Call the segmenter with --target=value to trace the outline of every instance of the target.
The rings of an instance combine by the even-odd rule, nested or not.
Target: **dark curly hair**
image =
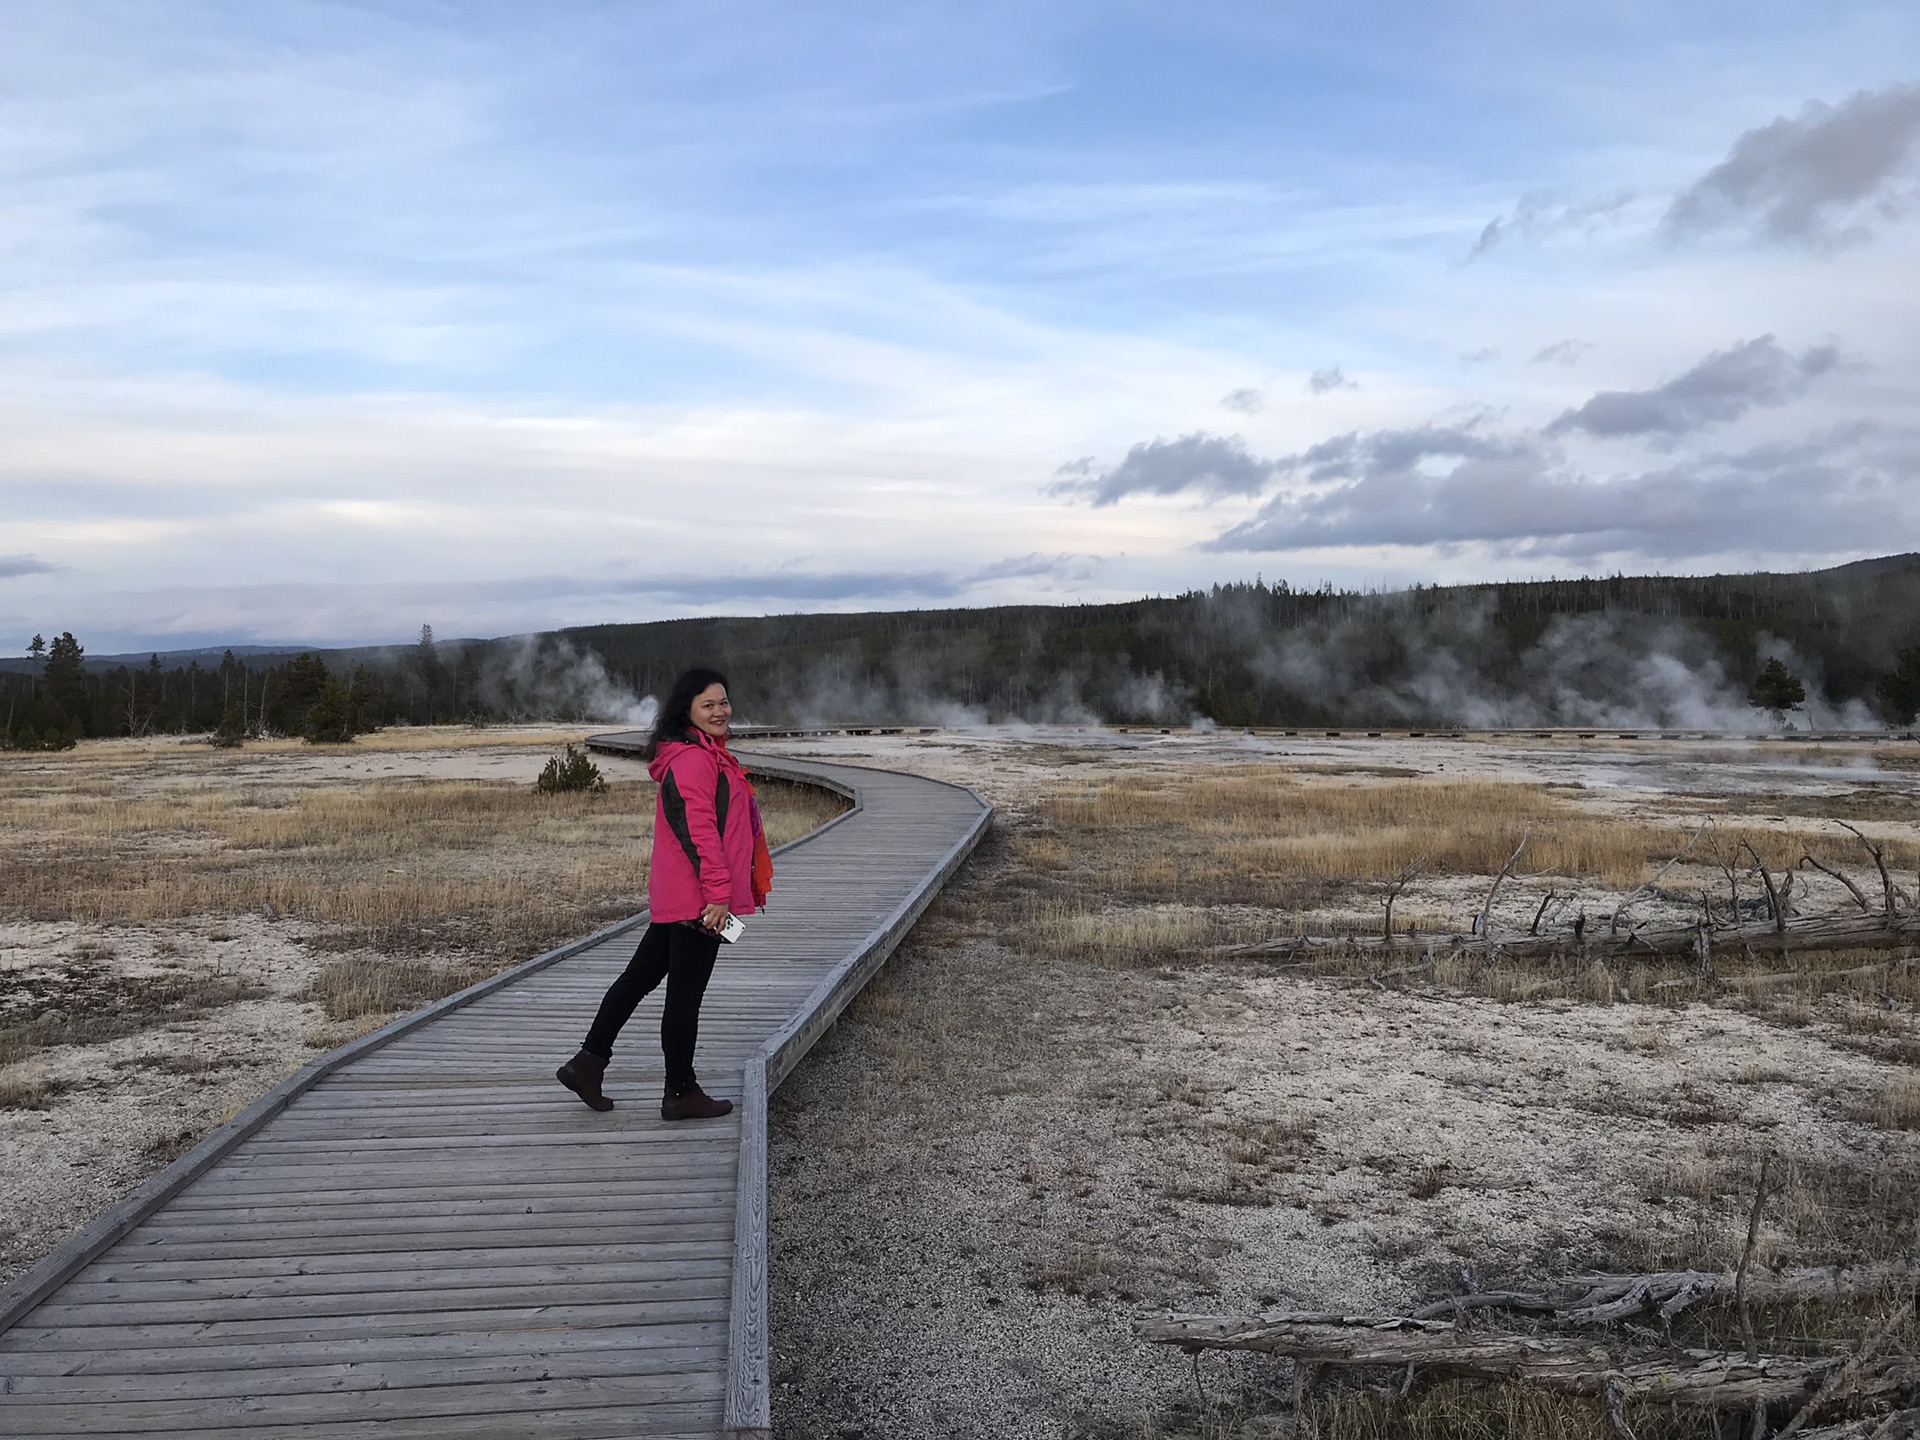
[[[642,753],[650,761],[662,743],[684,741],[691,726],[690,709],[692,702],[707,689],[716,684],[729,689],[725,675],[712,668],[694,667],[679,675],[660,710]]]

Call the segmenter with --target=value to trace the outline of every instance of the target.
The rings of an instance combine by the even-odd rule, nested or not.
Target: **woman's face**
[[[712,738],[724,741],[728,736],[732,709],[725,687],[717,683],[707,687],[690,704],[689,715],[695,727]]]

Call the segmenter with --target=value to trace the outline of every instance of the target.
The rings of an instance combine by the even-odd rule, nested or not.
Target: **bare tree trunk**
[[[1868,851],[1875,863],[1883,884],[1885,914],[1890,918],[1897,913],[1896,890],[1885,863],[1883,847],[1868,839],[1861,831],[1844,821],[1835,821],[1843,828],[1853,834]]]
[[[1476,933],[1490,940],[1491,910],[1499,889],[1518,861],[1531,836],[1529,831],[1523,833],[1521,841],[1494,879],[1480,913]]]

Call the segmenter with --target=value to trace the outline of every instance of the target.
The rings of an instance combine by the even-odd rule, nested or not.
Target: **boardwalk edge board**
[[[399,1018],[319,1057],[273,1087],[241,1113],[217,1129],[0,1290],[0,1335],[11,1329],[65,1283],[265,1125],[304,1092],[343,1067],[426,1024],[532,974],[646,924],[648,913],[643,911],[510,968]],[[768,772],[854,799],[854,808],[777,850],[776,854],[806,842],[859,813],[858,797],[850,787],[826,777],[815,777],[799,768],[767,767]],[[625,752],[638,746],[618,745],[595,746],[590,738],[590,747]]]

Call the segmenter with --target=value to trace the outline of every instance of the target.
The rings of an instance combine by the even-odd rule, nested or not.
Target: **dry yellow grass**
[[[285,783],[235,783],[220,776],[216,760],[176,748],[157,777],[154,763],[41,765],[14,777],[0,798],[0,917],[123,925],[266,910],[307,920],[389,953],[453,947],[494,962],[518,958],[643,905],[654,796],[649,782],[619,782],[596,794],[537,795],[530,784],[471,780],[382,780],[290,776]],[[844,802],[814,789],[770,783],[760,786],[770,837],[776,845],[805,833],[840,812]]]
[[[1057,790],[1043,802],[1039,813],[1048,830],[1031,856],[1036,863],[1071,864],[1075,839],[1096,841],[1120,888],[1164,895],[1252,877],[1273,882],[1386,880],[1422,856],[1433,874],[1492,875],[1526,834],[1529,840],[1518,873],[1589,877],[1607,885],[1630,888],[1646,878],[1648,862],[1664,862],[1684,845],[1691,828],[1681,817],[1666,825],[1620,820],[1587,812],[1565,793],[1541,785],[1494,781],[1387,780],[1331,781],[1277,766],[1249,766],[1209,774],[1127,777]],[[1719,828],[1708,845],[1730,852],[1748,839],[1772,868],[1782,869],[1797,860],[1804,845],[1825,861],[1858,866],[1865,856],[1853,838],[1828,826]],[[1888,844],[1888,863],[1910,869],[1920,861],[1920,844],[1898,839]]]
[[[0,1111],[8,1110],[44,1108],[46,1102],[60,1094],[66,1087],[49,1078],[41,1068],[23,1064],[0,1068]]]
[[[392,727],[358,737],[344,745],[317,745],[299,738],[249,741],[238,750],[221,752],[227,764],[239,757],[299,755],[342,755],[511,748],[556,749],[564,743],[580,743],[587,733],[578,727],[445,725]],[[86,741],[71,751],[35,754],[36,764],[79,770],[111,768],[180,756],[206,756],[208,748],[201,739],[169,735]]]
[[[1056,903],[1038,905],[1030,914],[1027,929],[1034,941],[1046,951],[1094,963],[1134,964],[1143,956],[1190,949],[1215,941],[1220,930],[1211,912],[1198,906],[1166,905],[1119,909],[1089,910]]]
[[[1525,783],[1339,776],[1273,765],[1209,771],[1165,772],[1062,784],[1040,799],[1034,821],[1011,836],[1012,851],[1029,871],[1019,921],[1023,943],[1051,956],[1102,965],[1154,964],[1196,958],[1210,946],[1291,934],[1316,910],[1318,932],[1377,931],[1385,885],[1413,860],[1425,859],[1419,883],[1402,897],[1395,928],[1439,932],[1463,930],[1523,835],[1529,838],[1513,882],[1535,894],[1560,881],[1612,892],[1602,916],[1685,847],[1703,821],[1677,808],[1671,820],[1622,818],[1582,804],[1580,791]],[[1883,954],[1797,956],[1791,968],[1766,955],[1715,957],[1730,994],[1789,1022],[1823,1001],[1844,1005],[1846,1022],[1878,1051],[1920,1050],[1911,1007],[1920,999],[1920,970]],[[1697,997],[1690,963],[1628,960],[1589,964],[1579,959],[1486,967],[1483,955],[1441,953],[1407,983],[1435,983],[1511,1001],[1555,998],[1683,1004]],[[1728,894],[1718,863],[1746,870],[1750,844],[1778,880],[1804,851],[1851,873],[1872,901],[1879,898],[1879,877],[1859,840],[1832,824],[1777,815],[1716,819],[1662,885],[1687,898],[1706,888],[1725,911]],[[1309,965],[1324,974],[1373,974],[1386,967],[1377,957],[1328,952]],[[1888,863],[1911,874],[1920,846],[1896,835],[1884,841]],[[1762,887],[1750,873],[1740,880],[1743,901],[1759,902]]]
[[[1871,1121],[1886,1129],[1909,1130],[1920,1130],[1920,1076],[1908,1076],[1900,1077],[1890,1085],[1870,1112]]]

